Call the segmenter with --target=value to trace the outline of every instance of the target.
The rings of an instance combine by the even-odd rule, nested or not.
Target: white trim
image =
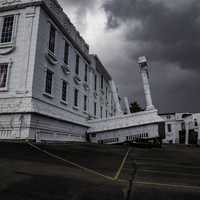
[[[14,18],[13,23],[12,36],[11,41],[6,43],[1,43],[0,41],[0,48],[14,47],[16,44],[17,33],[18,27],[19,15],[21,14],[17,13],[16,13],[10,14],[7,13],[3,15],[0,15],[0,22],[2,26],[1,25],[0,36],[0,40],[2,35],[2,30],[4,21],[3,18],[5,18],[7,16],[12,16],[13,14]]]

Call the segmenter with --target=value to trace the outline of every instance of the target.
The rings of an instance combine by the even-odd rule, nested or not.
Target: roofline
[[[101,68],[101,70],[99,70],[99,72],[103,72],[107,77],[108,80],[112,80],[112,78],[108,71],[107,70],[102,63],[99,58],[96,54],[90,54],[90,56],[94,57],[99,64],[100,64]],[[97,70],[98,71],[98,67]]]
[[[160,113],[157,115],[175,115],[177,113],[173,112],[175,113],[172,112],[170,113]]]

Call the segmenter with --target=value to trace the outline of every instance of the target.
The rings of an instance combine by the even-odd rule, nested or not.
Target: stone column
[[[113,98],[116,108],[116,115],[118,116],[119,115],[123,115],[123,112],[122,112],[120,104],[118,95],[115,83],[112,79],[109,83],[110,85],[113,96]]]
[[[145,97],[146,103],[146,110],[152,110],[156,108],[153,106],[151,94],[149,80],[149,78],[148,65],[146,57],[142,56],[144,57],[139,57],[138,62],[138,63],[140,67],[140,71],[143,84]]]
[[[126,113],[129,114],[131,113],[130,110],[128,99],[127,97],[124,97],[124,101],[125,105]]]

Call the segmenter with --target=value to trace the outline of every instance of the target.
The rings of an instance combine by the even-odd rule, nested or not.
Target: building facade
[[[113,116],[115,111],[115,106],[110,85],[111,77],[106,70],[96,55],[89,55],[89,46],[83,39],[73,25],[63,10],[55,0],[34,1],[30,0],[14,1],[9,1],[5,0],[0,2],[0,93],[0,138],[36,138],[48,138],[54,140],[73,139],[83,140],[88,126],[87,121],[89,119]]]
[[[165,121],[165,129],[166,137],[163,141],[164,143],[179,144],[187,144],[185,145],[192,144],[200,144],[200,114],[198,113],[166,113],[164,114],[160,114],[160,115]]]
[[[0,3],[0,139],[24,139],[40,141],[44,140],[51,141],[86,141],[88,134],[92,135],[98,132],[101,141],[111,141],[114,135],[118,134],[116,142],[129,140],[135,135],[147,138],[159,137],[159,130],[160,124],[164,122],[157,114],[157,112],[152,105],[147,106],[147,110],[136,115],[132,115],[124,116],[120,107],[119,98],[115,84],[112,78],[103,65],[97,55],[90,55],[89,46],[80,35],[56,0],[1,0]],[[140,62],[145,94],[147,100],[151,100],[151,96],[146,67],[142,61]],[[126,137],[119,134],[122,130],[126,132]],[[91,142],[99,142],[97,138]]]

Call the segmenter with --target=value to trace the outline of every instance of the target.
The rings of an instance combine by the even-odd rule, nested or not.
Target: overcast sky
[[[160,112],[200,112],[200,10],[200,0],[59,0],[65,11],[86,41],[90,46],[91,53],[98,54],[103,63],[114,79],[118,88],[121,97],[127,96],[130,102],[136,100],[144,107],[144,97],[139,70],[137,63],[137,56],[144,55],[148,57],[150,64],[150,79],[153,102]]]

